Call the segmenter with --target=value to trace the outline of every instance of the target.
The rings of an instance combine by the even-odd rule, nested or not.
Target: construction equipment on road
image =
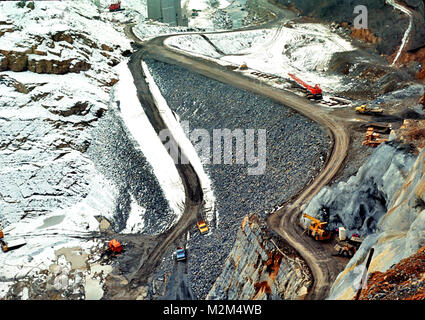
[[[181,246],[177,248],[176,253],[176,257],[177,261],[182,261],[186,260],[186,256],[185,249]]]
[[[208,228],[207,224],[206,224],[205,220],[201,220],[197,222],[198,229],[199,229],[201,234],[203,234],[207,233],[209,229]]]
[[[380,134],[375,132],[373,127],[369,127],[367,130],[365,138],[362,142],[362,145],[365,146],[376,147],[380,145],[381,143],[386,142],[389,140],[387,139],[380,138]]]
[[[111,12],[120,11],[121,9],[121,1],[120,1],[117,3],[111,4],[109,7],[109,11]]]
[[[314,87],[308,84],[294,75],[290,73],[287,74],[293,79],[305,90],[307,94],[307,98],[320,99],[324,98],[323,97],[322,94],[322,90],[318,84],[317,83]]]
[[[325,229],[327,222],[323,222],[305,213],[304,212],[303,217],[308,219],[312,221],[310,223],[306,230],[308,235],[314,238],[315,240],[320,241],[327,240],[331,238],[332,234],[331,232]]]
[[[360,246],[362,242],[362,239],[356,234],[352,234],[351,238],[347,239],[346,235],[346,231],[345,228],[341,227],[337,229],[339,233],[339,238],[338,242],[334,247],[336,254],[333,255],[335,255],[352,258]]]
[[[381,108],[376,107],[372,108],[364,104],[360,106],[355,108],[356,113],[361,114],[375,115],[379,115],[383,113],[383,109]]]
[[[244,64],[240,65],[239,69],[242,70],[247,70],[248,68],[247,64],[246,63],[242,63]]]

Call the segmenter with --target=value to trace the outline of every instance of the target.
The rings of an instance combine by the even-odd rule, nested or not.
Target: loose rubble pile
[[[111,108],[100,121],[93,133],[94,138],[89,148],[88,153],[93,160],[98,170],[117,186],[118,192],[113,226],[116,231],[122,231],[126,226],[128,216],[131,210],[133,202],[137,199],[137,204],[146,210],[143,217],[143,233],[152,235],[161,233],[173,225],[175,217],[174,213],[171,209],[154,174],[151,166],[147,161],[143,154],[134,144],[130,139],[130,135],[126,130],[124,125],[115,108]]]
[[[422,247],[418,252],[409,257],[404,259],[388,270],[384,272],[374,272],[368,277],[367,284],[367,288],[363,289],[359,298],[361,300],[425,300],[425,247]]]
[[[284,107],[246,91],[234,88],[192,73],[184,69],[148,59],[149,69],[171,109],[178,114],[180,121],[189,120],[189,130],[200,128],[209,130],[211,138],[213,129],[267,129],[267,148],[266,169],[263,175],[247,175],[247,164],[221,165],[204,165],[205,169],[211,178],[217,202],[217,215],[211,226],[213,232],[204,239],[195,228],[191,231],[190,245],[191,249],[188,254],[190,283],[193,291],[198,298],[204,298],[221,271],[225,258],[232,248],[240,222],[245,215],[254,212],[259,212],[262,218],[309,182],[320,169],[328,151],[329,141],[318,125]]]
[[[227,12],[219,9],[215,12],[214,13],[211,18],[214,25],[217,29],[232,29],[233,25],[233,23]]]

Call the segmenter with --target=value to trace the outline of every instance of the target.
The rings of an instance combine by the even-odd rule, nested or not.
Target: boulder
[[[28,59],[28,70],[32,72],[42,74],[42,73],[53,74],[65,74],[70,72],[77,73],[81,71],[85,71],[90,70],[91,66],[88,62],[72,58],[63,60],[50,57],[51,58],[40,58],[40,56],[34,55],[30,55]]]
[[[0,48],[0,53],[4,56],[7,62],[0,62],[0,63],[4,69],[5,70],[10,70],[15,72],[19,72],[24,71],[27,69],[27,65],[28,61],[27,55],[32,52],[32,49],[22,49],[21,51],[15,50],[1,50]]]

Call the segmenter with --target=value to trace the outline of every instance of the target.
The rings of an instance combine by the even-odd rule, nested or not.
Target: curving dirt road
[[[325,166],[312,183],[286,203],[282,208],[271,215],[268,220],[269,226],[284,238],[300,255],[306,262],[312,271],[314,283],[306,299],[325,299],[329,293],[330,286],[345,266],[346,260],[332,256],[332,243],[325,244],[319,243],[303,234],[303,230],[300,224],[300,215],[304,207],[321,188],[330,182],[340,169],[346,157],[350,140],[349,134],[342,122],[332,117],[328,111],[297,95],[268,86],[259,80],[246,77],[239,73],[229,70],[224,66],[168,47],[163,43],[168,36],[158,37],[142,43],[135,37],[130,28],[126,28],[127,35],[142,46],[133,57],[133,75],[137,78],[136,72],[142,56],[148,56],[167,63],[178,65],[218,81],[265,96],[302,114],[326,128],[331,139],[332,143]],[[176,226],[169,236],[170,240],[177,237],[176,233],[192,223],[191,219],[184,219],[185,225]],[[142,270],[149,266],[143,265],[135,276],[141,275]],[[159,259],[161,251],[158,247],[157,253]],[[163,243],[163,246],[167,245],[168,241]]]
[[[168,232],[166,237],[160,241],[158,246],[151,252],[149,256],[143,259],[136,272],[131,275],[131,281],[133,286],[147,283],[150,274],[160,262],[163,255],[172,244],[177,239],[196,223],[198,214],[201,212],[203,201],[203,191],[197,174],[192,165],[190,164],[176,164],[177,170],[182,180],[184,186],[186,198],[185,203],[185,209],[183,213],[184,219],[180,219],[178,223]],[[144,107],[146,113],[149,119],[157,133],[168,128],[160,115],[154,99],[145,80],[144,72],[141,64],[142,56],[144,53],[142,49],[132,55],[128,64],[129,68],[132,73],[139,100]]]

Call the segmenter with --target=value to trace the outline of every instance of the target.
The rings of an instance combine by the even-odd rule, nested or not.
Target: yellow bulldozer
[[[327,222],[323,222],[305,213],[304,212],[303,217],[308,219],[311,220],[311,221],[309,225],[306,230],[307,234],[315,239],[315,240],[320,241],[331,239],[332,233],[325,229]]]

